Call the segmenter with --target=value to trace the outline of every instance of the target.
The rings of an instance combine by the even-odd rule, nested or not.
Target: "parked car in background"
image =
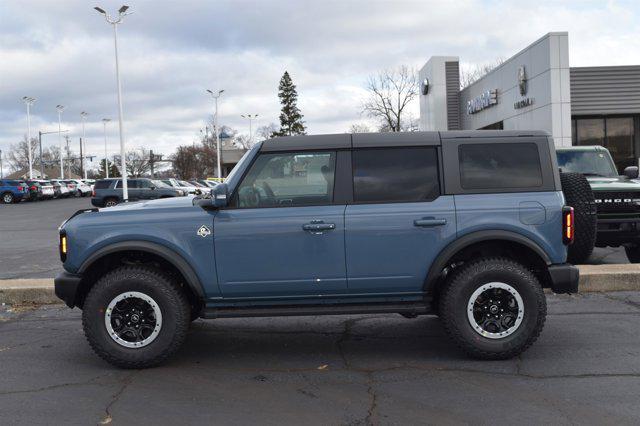
[[[200,179],[196,181],[198,182],[205,186],[209,188],[214,188],[218,183],[214,181],[205,179]]]
[[[90,186],[91,190],[92,192],[94,188],[95,180],[93,179],[83,179],[82,181],[89,186]]]
[[[25,183],[16,180],[12,180],[2,179],[0,182],[0,200],[5,204],[17,203],[24,199],[28,198],[29,191]]]
[[[92,190],[91,186],[84,182],[80,179],[66,179],[68,180],[63,181],[69,185],[75,185],[77,191],[75,195],[83,197],[92,195]]]
[[[57,179],[53,179],[49,182],[51,182],[54,188],[54,193],[56,198],[68,198],[71,194],[70,190],[65,182]]]
[[[202,193],[201,188],[196,187],[188,183],[188,182],[172,178],[164,179],[161,181],[174,188],[182,190],[190,194],[194,194],[196,195]]]
[[[55,196],[55,194],[53,186],[51,182],[47,180],[37,180],[40,184],[42,191],[42,197],[45,199],[53,199]]]
[[[186,193],[182,190],[169,187],[162,187],[150,179],[145,178],[127,179],[129,201],[149,200],[182,196]],[[103,179],[96,181],[93,192],[91,202],[95,207],[111,207],[123,202],[122,180],[118,178],[113,179]]]
[[[79,191],[76,183],[65,180],[65,182],[70,192],[70,196],[76,197],[79,196]]]

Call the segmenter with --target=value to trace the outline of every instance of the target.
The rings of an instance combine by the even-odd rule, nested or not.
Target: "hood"
[[[624,176],[610,177],[600,177],[595,176],[591,177],[586,177],[593,191],[640,191],[640,182],[635,180],[631,180]]]
[[[193,196],[181,196],[179,197],[175,197],[160,199],[136,202],[125,203],[117,205],[113,207],[98,209],[102,212],[110,212],[138,210],[161,209],[187,207],[193,206]]]

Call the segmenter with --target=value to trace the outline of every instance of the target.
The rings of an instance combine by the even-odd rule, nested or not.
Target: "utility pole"
[[[33,179],[32,163],[31,140],[31,136],[30,113],[30,108],[36,100],[35,98],[24,96],[22,99],[26,105],[27,111],[27,125],[28,129],[27,144],[28,153],[29,171],[29,179]]]
[[[66,145],[66,149],[67,167],[68,171],[67,175],[69,179],[71,175],[71,161],[70,154],[69,143],[70,139],[68,135],[65,135]]]
[[[39,133],[38,140],[39,138],[39,145],[40,165],[40,176],[41,178],[44,174],[44,168],[43,164],[44,164],[43,160],[42,141],[42,136],[43,132],[41,131],[37,132]]]
[[[63,151],[63,147],[61,135],[61,117],[63,110],[64,112],[65,107],[61,105],[57,105],[56,108],[58,112],[59,124],[58,135],[60,154],[60,180],[64,179],[64,168]]]
[[[121,158],[121,171],[122,179],[123,199],[124,203],[128,201],[128,190],[127,177],[126,162],[125,158],[126,154],[123,125],[122,91],[121,86],[119,68],[118,45],[118,36],[117,29],[118,25],[122,23],[123,18],[132,12],[127,12],[130,6],[122,5],[118,11],[118,15],[117,19],[112,19],[110,15],[106,13],[106,11],[99,7],[95,7],[93,8],[103,15],[108,23],[112,25],[114,33],[115,61],[118,99],[119,121],[119,127]]]
[[[85,123],[88,113],[84,111],[83,111],[79,114],[81,115],[82,123],[82,137],[80,141],[80,149],[81,165],[81,169],[83,176],[86,181],[87,178],[87,174],[83,154],[82,156],[83,150],[83,145],[85,142]]]
[[[154,155],[153,150],[150,150],[149,157],[150,168],[151,176],[152,179],[155,178],[154,171]]]
[[[3,168],[2,155],[2,151],[0,148],[0,178],[3,178]]]
[[[81,173],[84,177],[85,180],[87,175],[86,173],[86,170],[84,165],[83,146],[83,138],[80,138],[80,157],[81,163],[80,165],[81,169]]]
[[[221,150],[219,134],[220,134],[220,130],[218,124],[218,99],[224,91],[224,89],[220,90],[216,93],[207,88],[207,91],[215,100],[214,132],[215,130],[217,149],[217,166],[218,178],[220,181],[222,177],[221,160]]]

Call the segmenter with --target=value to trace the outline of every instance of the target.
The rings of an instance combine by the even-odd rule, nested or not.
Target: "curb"
[[[640,264],[613,264],[611,265],[579,265],[580,275],[579,293],[598,292],[631,291],[640,291]],[[0,280],[0,304],[18,305],[23,304],[57,304],[63,302],[55,296],[54,290],[53,279],[22,279]]]

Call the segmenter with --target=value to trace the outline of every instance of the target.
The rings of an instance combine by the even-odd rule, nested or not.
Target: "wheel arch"
[[[146,254],[149,259],[157,261],[170,267],[186,285],[192,304],[201,304],[205,297],[201,281],[192,266],[179,254],[173,250],[157,243],[139,240],[114,243],[101,248],[86,258],[78,269],[77,273],[83,276],[83,281],[76,297],[76,305],[80,307],[87,292],[99,274],[108,269],[110,261],[130,253],[139,253]]]
[[[534,241],[529,238],[514,232],[503,230],[484,230],[467,234],[451,243],[440,252],[430,267],[424,286],[424,292],[431,295],[446,274],[445,269],[454,263],[455,260],[463,254],[475,250],[491,250],[502,245],[511,249],[515,249],[509,257],[517,259],[525,254],[534,255],[526,262],[539,267],[545,267],[552,263],[546,252]],[[546,276],[541,276],[541,282],[546,282]]]

